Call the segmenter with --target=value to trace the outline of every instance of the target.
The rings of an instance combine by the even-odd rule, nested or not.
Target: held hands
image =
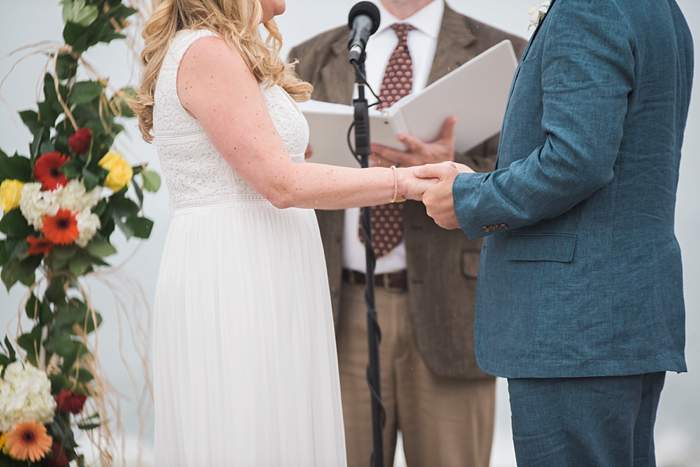
[[[399,193],[406,199],[421,201],[425,204],[428,215],[441,227],[450,230],[460,228],[455,212],[452,191],[452,186],[456,177],[462,173],[473,173],[472,169],[465,165],[452,162],[442,162],[444,163],[397,169]]]
[[[461,173],[473,173],[474,171],[465,165],[452,162],[443,162],[445,163],[427,165],[415,168],[413,175],[419,179],[428,180],[432,182],[425,190],[422,197],[422,200],[426,207],[427,214],[435,221],[437,225],[448,230],[453,230],[459,228],[459,223],[455,212],[452,188],[455,179]],[[421,182],[415,182],[417,186]],[[421,184],[420,188],[424,188]]]

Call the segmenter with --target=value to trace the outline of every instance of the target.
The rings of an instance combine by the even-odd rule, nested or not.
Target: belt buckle
[[[390,277],[392,277],[388,274],[382,274],[382,286],[386,289],[392,291],[394,288],[391,283]]]

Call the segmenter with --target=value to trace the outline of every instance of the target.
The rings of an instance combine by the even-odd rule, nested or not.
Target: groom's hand
[[[426,179],[436,179],[439,181],[427,189],[423,195],[422,200],[426,207],[427,214],[441,227],[449,230],[453,230],[459,228],[459,223],[455,212],[452,188],[455,179],[461,173],[473,173],[473,170],[464,165],[451,162],[444,163],[415,168],[415,176]]]
[[[401,134],[397,136],[399,140],[406,147],[406,151],[401,151],[381,145],[375,144],[372,145],[372,151],[374,156],[387,162],[387,165],[394,165],[406,167],[417,166],[454,160],[455,146],[455,141],[454,130],[456,123],[456,118],[450,117],[444,121],[440,134],[436,140],[426,143],[419,140],[409,135]]]

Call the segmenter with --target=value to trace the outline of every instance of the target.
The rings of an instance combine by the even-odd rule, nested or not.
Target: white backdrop
[[[668,467],[700,466],[700,422],[700,376],[694,371],[700,360],[700,269],[700,184],[696,181],[700,173],[700,104],[695,98],[690,114],[680,181],[676,230],[683,250],[686,288],[689,375],[670,375],[661,403],[657,433],[660,465]],[[146,420],[147,429],[143,437],[138,434],[135,388],[144,383],[140,373],[129,373],[123,363],[139,364],[128,335],[128,323],[117,312],[119,302],[144,323],[148,324],[148,312],[131,297],[137,283],[149,301],[153,293],[162,244],[168,225],[167,191],[163,190],[147,201],[147,214],[157,221],[152,238],[135,252],[133,246],[124,247],[115,264],[128,260],[114,275],[103,279],[111,281],[109,286],[96,279],[90,282],[96,304],[105,316],[106,324],[102,330],[100,345],[103,362],[111,382],[122,395],[129,451],[135,449],[134,439],[142,438],[146,447],[150,444],[150,420]],[[0,78],[4,77],[20,54],[7,57],[10,52],[22,46],[44,40],[61,40],[61,18],[57,0],[0,0]],[[35,105],[39,86],[39,80],[45,59],[33,56],[19,64],[0,90],[0,147],[7,152],[18,150],[26,152],[29,135],[15,112]],[[278,21],[286,39],[287,48],[323,30],[343,23],[353,0],[288,0],[288,13]],[[525,37],[528,27],[528,10],[536,0],[448,0],[459,11]],[[137,83],[133,58],[122,44],[110,47],[96,46],[87,57],[116,86]],[[497,424],[493,460],[494,466],[513,466],[514,462],[510,437],[508,401],[504,383],[499,382]],[[158,164],[153,148],[141,141],[136,126],[131,124],[127,135],[119,141],[120,148],[132,161],[149,161],[157,170]],[[16,312],[22,299],[22,292],[17,288],[10,294],[0,289],[0,336],[8,328],[14,330]],[[678,0],[687,17],[696,38],[700,38],[700,3],[696,0]],[[696,61],[700,64],[700,52],[696,52]]]

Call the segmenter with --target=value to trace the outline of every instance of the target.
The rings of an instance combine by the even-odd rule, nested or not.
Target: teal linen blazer
[[[485,236],[478,287],[475,337],[477,360],[482,369],[494,375],[515,378],[613,376],[665,371],[685,372],[685,323],[681,255],[674,231],[674,214],[681,153],[693,78],[693,41],[687,24],[675,0],[557,0],[530,43],[516,74],[502,130],[497,171],[485,174],[462,174],[454,181],[453,192],[460,227],[471,238]]]

